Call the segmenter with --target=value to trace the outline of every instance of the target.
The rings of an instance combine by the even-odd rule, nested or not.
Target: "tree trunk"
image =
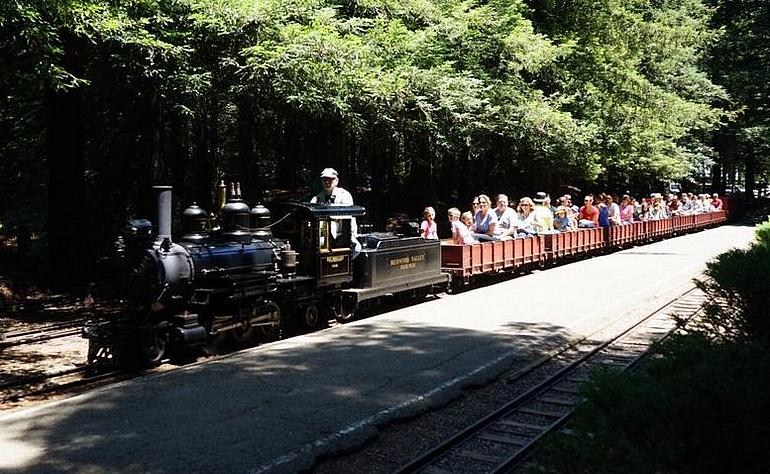
[[[50,86],[45,94],[44,107],[45,112],[48,171],[48,229],[49,260],[54,277],[59,282],[79,280],[88,274],[84,264],[93,260],[87,253],[89,232],[83,228],[84,196],[84,130],[82,116],[82,90],[77,87],[64,90],[57,90]],[[64,66],[74,76],[81,77],[82,68],[80,59],[72,38],[62,37],[64,52]]]

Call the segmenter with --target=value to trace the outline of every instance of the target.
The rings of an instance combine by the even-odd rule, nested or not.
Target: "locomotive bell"
[[[268,240],[273,237],[269,226],[270,222],[271,214],[268,208],[261,204],[257,204],[250,210],[250,217],[251,233],[252,237],[264,240]]]
[[[208,234],[208,216],[207,212],[197,205],[194,201],[189,207],[185,209],[182,216],[184,228],[184,234],[182,238],[185,242],[199,243],[207,238]]]

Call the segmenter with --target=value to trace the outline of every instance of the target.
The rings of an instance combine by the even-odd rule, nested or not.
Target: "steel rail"
[[[530,453],[535,445],[543,436],[554,431],[563,425],[570,417],[578,401],[571,403],[563,402],[563,410],[545,411],[531,409],[521,412],[521,408],[532,402],[538,403],[538,399],[592,361],[606,349],[639,329],[669,308],[674,308],[681,298],[691,297],[696,288],[690,290],[667,302],[643,318],[606,341],[598,344],[592,349],[501,407],[448,439],[437,446],[427,451],[396,471],[399,474],[423,472],[442,472],[442,469],[433,467],[437,463],[451,456],[459,456],[490,465],[489,472],[506,472]],[[509,436],[496,436],[482,433],[502,420],[513,416],[519,412],[553,420],[545,425],[528,425],[509,421],[509,425],[537,432],[533,435],[513,433]],[[492,441],[501,446],[509,445],[503,456],[495,456],[461,449],[461,447],[475,440]],[[535,370],[554,360],[558,356],[580,344],[587,344],[588,337],[525,369],[509,379],[509,383],[520,381]],[[634,356],[624,361],[624,370],[634,365],[646,355],[654,343],[647,344],[635,343],[640,349]],[[554,399],[541,399],[541,403],[554,405]],[[661,340],[676,329],[675,325],[666,331]],[[520,442],[514,438],[526,438]],[[615,357],[615,362],[622,359]]]

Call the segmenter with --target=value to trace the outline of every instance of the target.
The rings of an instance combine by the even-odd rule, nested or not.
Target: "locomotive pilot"
[[[332,168],[325,168],[321,174],[323,190],[310,200],[311,203],[346,205],[354,205],[353,197],[350,192],[338,186],[339,180],[337,171]],[[357,239],[357,225],[355,217],[351,218],[351,257],[356,259],[362,248]]]

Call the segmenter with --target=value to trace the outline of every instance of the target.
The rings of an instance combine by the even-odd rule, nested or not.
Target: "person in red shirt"
[[[714,210],[717,211],[723,210],[723,202],[719,197],[718,193],[713,193],[712,198],[711,204]]]
[[[582,227],[589,228],[598,227],[599,223],[599,210],[593,204],[593,197],[589,195],[584,198],[584,206],[581,207],[578,214],[578,227]]]

